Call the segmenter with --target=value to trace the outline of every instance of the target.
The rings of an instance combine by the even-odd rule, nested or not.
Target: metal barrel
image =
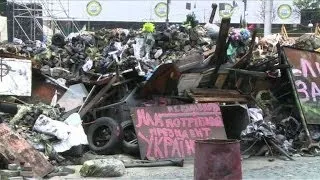
[[[195,140],[195,149],[194,172],[194,179],[197,180],[241,180],[242,178],[241,158],[240,147],[240,142],[237,140],[231,140],[210,139],[206,140]]]

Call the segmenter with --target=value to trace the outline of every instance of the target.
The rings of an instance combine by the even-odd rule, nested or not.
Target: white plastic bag
[[[256,122],[262,120],[263,120],[263,114],[262,109],[258,108],[249,108],[249,112],[250,120],[251,118],[252,122]]]
[[[82,67],[82,68],[84,72],[88,72],[90,69],[91,71],[91,69],[93,65],[93,61],[89,58],[86,62]]]
[[[207,31],[208,36],[210,36],[212,38],[217,38],[219,34],[220,28],[220,27],[214,24],[206,23],[204,27]]]
[[[36,121],[33,127],[33,130],[46,134],[55,136],[59,139],[61,140],[65,140],[68,138],[70,131],[69,126],[63,122],[57,121],[50,118],[44,115],[40,115]]]
[[[79,114],[77,113],[72,113],[64,122],[69,126],[70,132],[68,138],[57,143],[53,144],[53,148],[54,148],[56,152],[63,152],[68,150],[72,148],[70,147],[77,146],[83,144],[88,144],[87,137],[84,131],[81,122],[82,124],[82,121]]]

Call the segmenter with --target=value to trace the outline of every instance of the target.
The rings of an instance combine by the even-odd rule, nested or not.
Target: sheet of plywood
[[[215,103],[205,103],[201,104],[190,104],[171,106],[141,107],[132,108],[132,117],[139,144],[141,159],[159,159],[182,158],[190,158],[194,157],[195,150],[194,147],[194,141],[198,139],[206,139],[210,138],[225,139],[227,138],[219,105]]]
[[[54,170],[54,168],[48,161],[43,154],[40,153],[23,138],[17,133],[11,130],[12,129],[5,124],[6,123],[1,123],[0,126],[0,154],[4,155],[10,163],[14,163],[18,164],[23,163],[21,162],[27,163],[32,167],[32,171],[35,177],[43,177],[50,173]]]
[[[31,96],[32,78],[32,64],[30,60],[19,59],[9,58],[0,58],[0,95],[6,95],[27,96]]]

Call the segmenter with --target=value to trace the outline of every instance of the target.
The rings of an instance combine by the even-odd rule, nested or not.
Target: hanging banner
[[[304,116],[308,124],[320,124],[320,64],[320,53],[315,52],[311,51],[296,49],[288,47],[283,47],[283,49],[289,64],[292,65],[292,71],[294,83],[297,91]]]

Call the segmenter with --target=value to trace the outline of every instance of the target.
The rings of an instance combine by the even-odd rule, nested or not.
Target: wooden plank
[[[228,97],[194,97],[190,96],[194,99],[195,102],[200,103],[218,102],[247,102],[249,101],[245,98],[241,97],[236,98]]]
[[[227,70],[241,74],[249,75],[252,76],[257,77],[264,78],[268,77],[268,74],[264,72],[256,71],[252,71],[240,69],[226,68]]]
[[[140,107],[132,109],[133,121],[138,140],[142,160],[143,159],[158,159],[181,158],[189,158],[193,157],[195,152],[194,145],[194,140],[199,139],[215,138],[220,139],[227,139],[219,105],[214,103],[208,103],[206,104],[194,104],[170,106],[150,107]]]
[[[219,89],[210,89],[194,88],[196,89],[191,89],[191,91],[193,94],[208,95],[241,95],[238,91],[234,90],[230,90],[224,89],[223,90]]]
[[[222,88],[228,76],[228,73],[222,73],[224,74],[219,74],[219,75],[215,83],[215,87],[219,89],[223,89]]]
[[[227,44],[227,42],[226,41],[229,33],[230,23],[230,18],[223,18],[221,22],[221,24],[218,38],[214,56],[211,59],[209,63],[210,65],[214,65],[215,62],[216,64],[215,73],[217,73],[218,72],[221,65],[224,61],[226,56]]]
[[[21,162],[28,163],[32,168],[35,177],[43,177],[50,173],[54,170],[54,168],[47,160],[44,155],[39,152],[17,133],[13,132],[5,123],[1,123],[0,126],[0,154],[4,155],[10,163],[20,164]]]
[[[215,53],[213,57],[211,59],[209,63],[209,65],[213,65],[216,64],[216,66],[214,70],[214,72],[211,76],[211,82],[213,82],[212,86],[214,84],[217,78],[217,74],[219,70],[221,65],[225,62],[227,50],[227,38],[229,33],[230,23],[231,18],[223,18],[221,22],[220,30],[219,32],[219,36],[217,42]]]
[[[216,48],[215,44],[212,48],[213,49],[211,49],[207,51],[203,52],[203,56],[206,58],[215,52]]]

